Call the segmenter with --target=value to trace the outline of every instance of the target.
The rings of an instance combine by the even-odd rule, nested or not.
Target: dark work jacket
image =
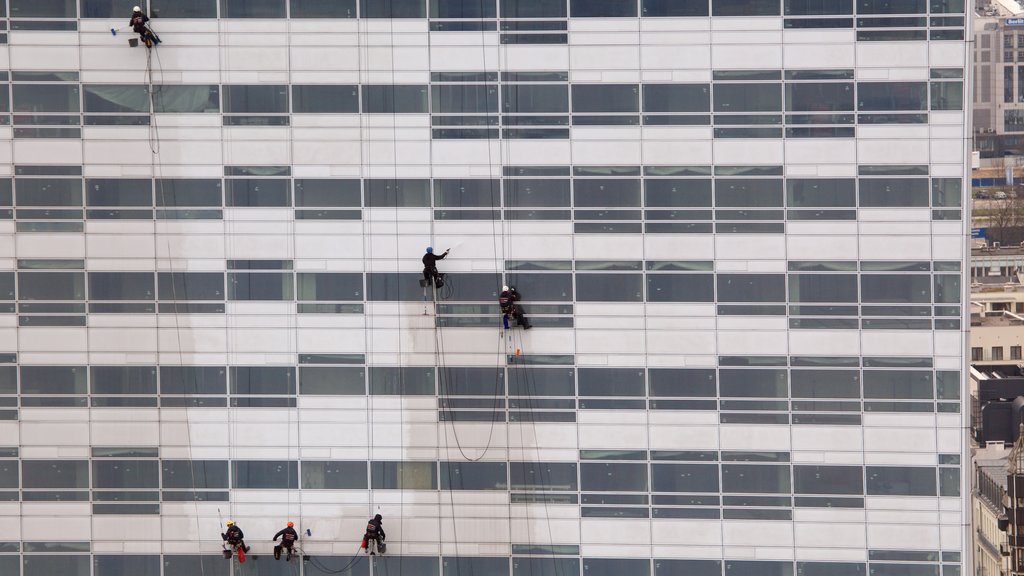
[[[515,303],[521,299],[521,296],[514,288],[506,291],[502,291],[499,297],[499,302],[502,312],[508,313],[515,308]]]
[[[223,539],[229,541],[234,540],[238,541],[244,539],[244,534],[240,528],[236,525],[227,528],[226,532],[222,535]]]
[[[286,527],[278,532],[273,539],[275,541],[280,537],[282,540],[282,544],[285,544],[287,546],[291,546],[294,542],[298,540],[298,535],[294,528],[290,527]]]
[[[443,253],[439,256],[433,253],[425,253],[422,259],[423,264],[426,269],[432,269],[436,267],[436,261],[446,258],[447,253]]]
[[[144,13],[138,12],[140,13],[133,13],[129,23],[132,27],[135,32],[140,33],[144,30],[145,24],[150,20]]]
[[[383,540],[386,536],[384,531],[382,527],[382,521],[371,518],[368,522],[366,532],[369,536],[374,537],[378,537]]]

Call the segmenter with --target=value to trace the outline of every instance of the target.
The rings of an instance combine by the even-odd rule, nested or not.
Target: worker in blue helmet
[[[444,284],[443,280],[437,268],[436,264],[437,260],[444,259],[448,254],[450,249],[445,250],[440,256],[436,255],[432,247],[428,246],[422,260],[424,267],[423,272],[423,276],[428,285],[431,283],[437,288],[441,288]]]

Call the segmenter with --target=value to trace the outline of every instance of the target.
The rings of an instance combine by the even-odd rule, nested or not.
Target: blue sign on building
[[[1024,18],[1008,18],[1004,20],[1004,26],[1024,26]]]
[[[979,239],[987,237],[987,228],[971,228],[971,237]]]

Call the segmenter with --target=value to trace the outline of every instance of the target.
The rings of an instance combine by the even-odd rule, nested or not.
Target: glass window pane
[[[164,576],[194,576],[198,574],[204,576],[229,576],[230,563],[225,561],[222,555],[175,555],[167,554],[163,556]]]
[[[88,394],[86,366],[27,366],[24,365],[20,367],[21,394]]]
[[[931,371],[923,370],[864,370],[864,397],[876,399],[933,399],[933,376]]]
[[[293,274],[289,272],[283,273],[261,272],[257,273],[232,272],[228,274],[228,300],[266,301],[285,300],[293,300]]]
[[[204,395],[222,395],[227,393],[226,371],[224,367],[218,366],[162,366],[159,368],[160,386],[161,394],[191,395],[195,394]]]
[[[707,179],[644,179],[645,197],[645,206],[649,208],[660,207],[710,207],[712,203],[711,180]]]
[[[573,290],[572,286],[573,278],[572,274],[518,273],[511,273],[507,275],[508,285],[514,287],[523,297],[525,302],[567,302],[572,300]]]
[[[784,7],[784,14],[788,16],[791,15],[848,15],[852,14],[853,0],[786,0]]]
[[[960,496],[960,468],[939,468],[939,496],[948,497],[956,497]]]
[[[22,460],[23,483],[21,487],[29,489],[89,488],[89,463],[85,460]]]
[[[427,113],[427,85],[362,85],[362,91],[363,113]],[[382,0],[382,4],[392,0]]]
[[[359,113],[359,94],[356,85],[292,85],[293,113]],[[312,0],[301,0],[307,2]]]
[[[857,14],[908,14],[925,13],[926,9],[926,4],[925,0],[857,0]]]
[[[655,397],[713,397],[717,395],[716,382],[716,373],[714,369],[669,369],[653,368],[649,370],[650,390],[650,396]]]
[[[627,574],[631,576],[650,576],[650,560],[644,559],[589,558],[583,558],[583,576],[622,576]]]
[[[936,469],[928,467],[868,466],[866,470],[867,480],[867,495],[931,496],[936,496]]]
[[[504,113],[520,114],[568,112],[568,86],[555,84],[541,84],[537,85],[523,84],[502,85],[502,109]]]
[[[23,576],[52,576],[58,574],[62,576],[90,576],[90,555],[63,555],[26,555],[23,559]]]
[[[220,13],[222,18],[284,18],[286,14],[284,0],[221,0],[221,9]]]
[[[955,400],[960,398],[960,371],[936,371],[935,375],[936,381],[936,395],[937,399]]]
[[[860,398],[860,372],[856,370],[794,369],[790,374],[792,390],[792,397],[797,398],[812,398],[833,399]]]
[[[82,180],[65,178],[15,178],[16,203],[19,207],[34,206],[42,207],[55,206],[82,206]]]
[[[432,94],[432,113],[469,114],[492,114],[497,112],[498,108],[497,85],[462,84],[464,85],[435,85],[431,86]]]
[[[722,491],[740,493],[790,493],[790,465],[772,465],[722,464]]]
[[[714,83],[713,88],[714,110],[718,112],[766,112],[782,110],[782,99],[781,84],[729,83]],[[731,0],[739,3],[745,0]],[[716,9],[721,0],[715,3]],[[750,13],[742,15],[756,15]],[[759,0],[750,0],[754,3]]]
[[[567,17],[567,4],[565,0],[503,0],[500,4],[502,18],[563,18]]]
[[[367,179],[365,183],[365,206],[370,207],[398,208],[403,207],[429,207],[431,203],[430,181],[426,179]]]
[[[84,84],[84,106],[86,112],[113,113],[148,113],[150,109],[149,94],[146,85],[132,84]],[[126,11],[119,11],[118,15],[130,14],[131,7]],[[123,0],[126,4],[131,4],[135,0]]]
[[[637,112],[639,108],[639,86],[634,84],[572,84],[572,102],[573,112]]]
[[[480,556],[468,557],[460,557],[444,556],[442,560],[443,576],[482,575],[507,575],[509,571],[509,557],[484,557]]]
[[[700,492],[719,492],[719,473],[717,464],[651,464],[651,492],[681,492],[685,493]]]
[[[229,179],[225,180],[226,205],[234,207],[286,207],[291,205],[290,183],[288,179],[266,178],[254,178],[250,179]]]
[[[851,494],[858,495],[863,494],[863,468],[859,466],[835,466],[793,465],[794,492],[798,494]]]
[[[582,462],[580,468],[581,491],[613,491],[646,492],[648,488],[646,464],[632,463],[592,462]]]
[[[439,373],[439,394],[457,396],[500,396],[504,394],[504,370],[492,367],[446,367]],[[427,368],[416,368],[425,375],[418,377],[424,380],[429,379],[432,389],[433,379],[433,369]],[[374,367],[374,371],[379,369]]]
[[[928,186],[927,178],[872,178],[859,180],[861,207],[927,207],[929,203]]]
[[[580,560],[576,558],[544,557],[512,557],[513,576],[563,576],[578,575],[580,568]]]
[[[220,301],[224,300],[224,273],[220,272],[159,272],[158,277],[158,292],[160,300],[185,301],[196,301],[209,300]]]
[[[673,559],[654,559],[655,576],[721,576],[721,560],[695,560]]]
[[[220,109],[219,85],[159,85],[154,87],[154,111],[160,113],[218,113]]]
[[[578,372],[578,387],[580,396],[645,396],[645,375],[643,369],[627,368],[580,368]]]
[[[366,395],[365,371],[364,367],[340,366],[336,367],[328,366],[299,366],[300,393],[314,395]]]
[[[8,301],[15,300],[15,272],[0,272],[0,301]]]
[[[357,179],[298,179],[294,181],[295,207],[353,207],[357,208],[361,206],[361,182]]]
[[[760,368],[731,369],[723,368],[719,370],[720,386],[721,397],[776,397],[783,398],[788,396],[787,383],[787,373],[786,369]]]
[[[249,488],[258,489],[298,489],[298,474],[297,461],[231,461],[232,488],[241,489]]]
[[[787,83],[785,87],[786,101],[786,111],[822,112],[833,111],[854,111],[854,83]]]
[[[760,302],[784,302],[786,298],[785,287],[786,279],[784,274],[720,274],[716,276],[718,297],[718,302],[739,302],[743,303]]]
[[[287,86],[281,85],[223,85],[223,113],[289,113]],[[238,0],[230,0],[231,4],[235,4]],[[276,2],[281,0],[271,0]]]
[[[605,273],[603,274],[577,274],[576,297],[577,301],[596,302],[641,302],[643,298],[643,274],[613,273]]]
[[[359,15],[364,18],[426,18],[426,10],[424,0],[360,0]]]
[[[573,182],[574,194],[574,206],[579,207],[638,207],[641,203],[640,180],[634,179],[578,179]]]
[[[13,18],[77,18],[77,8],[75,0],[10,0],[10,16]]]
[[[789,274],[789,298],[790,302],[808,303],[845,302],[857,303],[858,299],[858,286],[856,274]]]
[[[156,206],[161,207],[219,207],[223,205],[222,198],[222,184],[220,179],[157,179],[156,184]]]
[[[162,460],[162,487],[166,489],[225,489],[229,488],[228,477],[228,461],[204,460]]]
[[[783,181],[779,179],[732,179],[720,178],[715,181],[715,207],[783,207]]]
[[[508,490],[507,471],[506,462],[449,462],[441,461],[440,468],[441,490]]]
[[[712,16],[776,16],[780,15],[780,4],[779,0],[713,0]]]
[[[578,491],[577,474],[577,463],[510,462],[510,490],[540,490],[563,491]]]
[[[290,0],[290,18],[357,18],[356,4],[356,0]]]
[[[928,87],[926,82],[857,82],[858,111],[927,110],[928,100]]]
[[[18,276],[18,296],[20,300],[85,300],[85,272],[29,272],[19,271]]]
[[[435,394],[435,382],[434,369],[430,367],[370,367],[370,393],[374,395],[410,395],[427,396]]]
[[[486,18],[495,18],[497,13],[495,0],[429,0],[429,13],[431,18],[473,19]]]
[[[710,88],[708,84],[643,84],[643,112],[706,112],[710,110]],[[706,15],[707,9],[707,2],[680,2],[680,7],[695,7],[702,8]],[[672,0],[645,0],[645,6],[656,1],[667,3]]]
[[[19,488],[19,462],[16,460],[0,460],[0,488],[11,488],[15,489]]]
[[[793,566],[792,562],[786,561],[745,561],[727,560],[725,563],[725,576],[793,576]]]
[[[647,282],[647,302],[714,302],[714,274],[651,274],[646,276]]]
[[[637,17],[637,9],[636,0],[570,0],[570,13],[571,17]]]
[[[88,276],[89,280],[89,299],[102,301],[121,300],[154,300],[154,278],[152,272],[90,272]]]
[[[851,207],[856,206],[856,192],[854,179],[828,179],[811,178],[807,179],[786,179],[787,199],[787,205],[791,207]]]
[[[797,562],[797,576],[865,576],[866,570],[864,563],[811,562]]]
[[[333,273],[321,272],[319,273],[297,273],[298,293],[298,300],[303,301],[363,301],[363,277],[361,273]]]
[[[575,370],[571,368],[516,368],[514,373],[510,371],[508,384],[510,396],[575,396]]]
[[[491,179],[436,179],[434,183],[434,206],[450,208],[477,207],[497,207],[500,203],[500,181]]]
[[[87,179],[85,187],[86,191],[86,201],[88,206],[100,206],[123,207],[137,206],[146,207],[153,205],[152,181],[148,179]]]
[[[421,301],[423,297],[423,290],[419,285],[419,280],[423,278],[420,272],[414,273],[370,273],[366,274],[367,301]]]
[[[386,461],[373,461],[371,465],[371,489],[378,489],[433,490],[437,490],[436,462]]]
[[[254,367],[234,366],[229,368],[229,372],[231,380],[230,394],[249,394],[256,395],[275,394],[286,395],[295,394],[296,389],[295,380],[295,367],[277,366],[264,366]]]
[[[861,297],[863,303],[931,303],[930,287],[931,281],[929,275],[899,274],[868,274],[861,276]]]
[[[91,388],[93,394],[157,394],[157,373],[155,367],[147,366],[90,366]]]
[[[335,490],[350,489],[361,489],[365,490],[368,486],[367,475],[367,463],[363,461],[308,461],[304,460],[301,464],[302,489],[331,489]]]
[[[932,110],[963,110],[963,82],[931,82],[931,99],[930,101]]]
[[[159,488],[159,463],[155,460],[110,460],[105,459],[92,461],[92,488]]]
[[[14,576],[18,576],[20,574],[21,560],[21,555],[4,555],[0,556],[0,573]]]
[[[94,576],[125,576],[147,574],[156,575],[160,573],[160,555],[94,555]]]
[[[550,179],[538,180],[507,180],[503,181],[505,192],[505,207],[522,208],[570,207],[570,181],[566,179]]]

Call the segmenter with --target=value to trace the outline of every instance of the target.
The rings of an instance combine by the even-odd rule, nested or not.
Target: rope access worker
[[[422,260],[424,266],[423,275],[425,283],[424,285],[428,285],[432,282],[435,288],[441,288],[444,284],[443,277],[438,271],[436,264],[437,260],[445,259],[451,249],[447,249],[444,253],[439,256],[435,255],[432,247],[428,246]]]
[[[365,549],[365,553],[375,555],[370,546],[371,541],[376,544],[376,549],[383,555],[386,549],[384,542],[386,536],[382,526],[382,514],[376,514],[373,518],[368,521],[362,544]]]
[[[142,42],[147,46],[159,43],[160,41],[152,32],[148,27],[149,18],[144,14],[139,6],[135,6],[131,17],[129,23],[134,32],[138,33]]]
[[[242,549],[243,551],[248,552],[250,548],[244,544],[244,534],[242,531],[233,521],[230,520],[226,522],[227,529],[226,532],[221,534],[223,540],[233,547]]]
[[[521,295],[514,287],[502,286],[502,291],[499,297],[499,303],[503,316],[503,324],[505,329],[509,329],[509,316],[513,317],[520,326],[527,330],[532,327],[526,318],[521,307],[517,303],[521,299]]]
[[[298,539],[298,535],[294,528],[294,522],[288,521],[286,527],[278,532],[272,539],[276,542],[280,537],[282,542],[274,547],[274,554],[275,560],[279,560],[281,555],[281,547],[287,549],[286,561],[290,561],[293,553],[293,546]]]

